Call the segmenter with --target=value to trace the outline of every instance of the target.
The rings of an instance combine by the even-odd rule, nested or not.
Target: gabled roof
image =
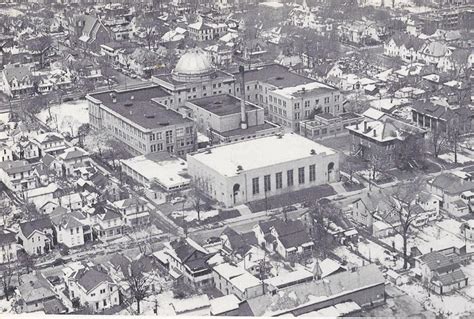
[[[40,302],[49,299],[54,298],[56,295],[52,289],[51,286],[44,276],[40,273],[32,273],[21,276],[21,280],[22,284],[18,288],[21,297],[25,302],[29,303],[36,302]]]
[[[84,157],[89,156],[89,153],[82,149],[77,147],[70,147],[72,148],[65,149],[63,153],[58,156],[63,160],[71,160]]]
[[[109,282],[113,283],[113,281],[109,275],[98,267],[94,267],[92,268],[83,268],[72,274],[73,277],[79,286],[83,287],[86,292],[88,293],[93,289],[103,282]]]
[[[420,256],[419,258],[422,262],[426,264],[426,266],[430,268],[430,270],[440,272],[438,273],[443,273],[455,270],[460,268],[459,263],[439,252],[434,251],[427,254]]]
[[[440,189],[444,192],[451,194],[457,194],[461,193],[465,191],[474,190],[474,182],[464,180],[453,174],[449,173],[444,173],[435,177],[430,183],[433,186]]]
[[[8,161],[0,162],[0,169],[4,170],[7,174],[13,174],[31,171],[33,167],[28,161],[24,160],[17,160],[15,161]]]
[[[20,229],[22,234],[27,238],[29,238],[34,231],[44,232],[44,230],[48,229],[52,229],[53,226],[49,217],[50,216],[46,216],[32,221],[25,222],[20,224]]]
[[[10,82],[14,80],[15,79],[19,81],[21,81],[25,79],[26,78],[31,78],[32,74],[30,68],[26,66],[12,65],[7,65],[6,67],[5,65],[3,72],[8,82]]]
[[[58,141],[64,141],[64,139],[59,133],[53,132],[47,132],[49,133],[44,133],[36,136],[35,139],[35,141],[41,144],[46,143]]]

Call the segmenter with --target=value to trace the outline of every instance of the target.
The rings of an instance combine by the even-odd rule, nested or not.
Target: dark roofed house
[[[118,237],[122,236],[124,224],[123,215],[119,212],[117,208],[108,203],[100,202],[87,211],[88,218],[92,224],[93,232],[93,238],[97,238],[102,241],[106,241],[118,238]]]
[[[277,252],[283,259],[292,260],[298,255],[306,255],[311,253],[314,245],[313,241],[309,236],[303,223],[299,220],[289,220],[285,221],[278,219],[272,219],[268,221],[259,222],[254,228],[255,236],[259,245],[268,250]]]
[[[450,121],[456,121],[461,133],[470,133],[474,128],[474,111],[467,107],[463,107],[452,109],[444,105],[435,104],[430,101],[419,100],[414,102],[412,108],[412,121],[416,124],[424,128],[431,130],[435,128],[444,131],[446,130]]]
[[[31,255],[39,255],[45,253],[50,250],[53,244],[53,225],[49,217],[47,216],[31,221],[25,222],[20,224],[20,230],[18,234],[18,240],[19,244],[23,246],[24,250]]]
[[[197,288],[203,288],[212,286],[213,280],[212,270],[210,266],[207,262],[213,255],[190,238],[181,238],[166,244],[168,249],[166,253],[168,254],[170,265],[170,275],[176,279],[182,279],[184,283]]]
[[[468,285],[468,278],[461,269],[459,260],[456,255],[446,255],[440,252],[434,251],[415,258],[415,270],[421,278],[422,281],[430,283],[429,289],[440,295],[459,290]]]
[[[6,187],[13,191],[22,191],[34,188],[36,187],[36,181],[33,175],[34,169],[32,164],[25,160],[16,160],[14,161],[8,161],[0,162],[0,180],[4,183]]]
[[[234,256],[239,259],[243,258],[246,253],[250,250],[251,246],[247,241],[242,234],[238,233],[233,229],[231,227],[227,226],[224,230],[220,236],[222,244],[222,250],[227,254]]]

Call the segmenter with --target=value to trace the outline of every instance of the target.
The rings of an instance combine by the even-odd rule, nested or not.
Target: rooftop
[[[227,94],[223,94],[221,95],[216,95],[194,99],[189,103],[191,103],[212,113],[219,116],[223,116],[233,114],[240,114],[241,99],[231,95]],[[246,101],[246,110],[249,111],[260,109],[255,105]]]
[[[191,157],[202,163],[211,163],[214,170],[223,175],[228,176],[233,176],[237,175],[237,167],[240,166],[245,170],[251,170],[276,165],[282,163],[289,162],[317,155],[328,155],[337,154],[334,150],[299,135],[292,133],[279,136],[271,136],[253,139],[235,143],[216,146],[205,152],[188,155],[188,159]],[[257,154],[266,154],[266,156],[254,156]],[[314,150],[315,154],[311,155]]]
[[[322,94],[333,91],[336,91],[337,89],[323,83],[312,81],[314,82],[302,84],[294,86],[286,86],[283,88],[273,91],[273,93],[283,96],[290,99],[304,97],[302,96],[313,94]]]
[[[288,87],[292,87],[313,82],[315,81],[308,78],[289,71],[288,68],[278,64],[272,64],[264,66],[254,69],[245,71],[244,75],[245,77],[245,81],[248,82],[257,81],[267,83],[276,87],[281,88]],[[235,75],[240,77],[239,73],[235,74]]]
[[[169,190],[178,187],[188,186],[190,182],[190,178],[187,174],[187,162],[177,157],[172,157],[167,154],[161,154],[157,153],[155,154],[151,154],[139,156],[129,159],[121,160],[122,164],[130,168],[139,174],[147,178],[150,182],[154,180],[162,187]]]
[[[164,106],[151,99],[168,96],[170,95],[159,86],[151,86],[149,87],[132,90],[120,91],[110,91],[99,93],[89,95],[89,98],[100,101],[104,106],[113,111],[146,129],[153,129],[187,122],[191,122],[191,120],[172,110],[168,109]]]
[[[235,137],[252,134],[262,131],[271,130],[279,131],[280,129],[281,128],[277,125],[269,122],[264,122],[263,124],[251,126],[245,129],[239,128],[228,131],[222,132],[218,132],[221,136],[226,137]]]

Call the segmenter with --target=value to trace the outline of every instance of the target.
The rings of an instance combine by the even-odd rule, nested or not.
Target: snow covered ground
[[[53,129],[57,129],[61,132],[67,132],[76,136],[79,125],[86,123],[89,123],[88,106],[88,102],[85,100],[77,100],[68,102],[51,106],[51,120],[47,109],[40,112],[36,117]]]
[[[364,261],[364,260],[349,250],[347,247],[343,246],[339,246],[332,252],[344,260],[349,264],[353,264],[357,266],[363,266],[365,262]]]
[[[183,214],[185,215],[184,219],[188,222],[190,222],[194,220],[198,220],[198,215],[196,211],[194,210],[188,210],[184,211],[175,211],[171,214],[173,218],[177,219],[182,218]],[[200,212],[200,220],[202,221],[207,219],[211,217],[218,216],[220,211],[216,210],[210,210],[208,211],[204,211]]]
[[[364,240],[366,241],[359,242],[357,246],[360,254],[371,261],[371,262],[375,262],[377,260],[383,265],[388,268],[394,269],[395,270],[402,269],[403,265],[403,259],[399,258],[395,261],[388,258],[390,257],[386,252],[385,254],[386,249],[379,245],[369,240]]]
[[[474,311],[474,303],[467,298],[458,294],[447,296],[440,296],[432,293],[428,297],[428,291],[418,283],[414,284],[404,285],[397,287],[419,302],[427,309],[436,313],[442,313],[446,315],[450,318],[454,317],[458,317],[462,315],[468,315],[469,313]]]
[[[457,157],[457,162],[461,164],[462,164],[474,161],[474,159],[471,155],[458,152]],[[454,163],[454,153],[452,152],[448,152],[450,153],[447,153],[439,155],[439,157],[447,162]]]
[[[391,8],[400,9],[404,9],[414,13],[419,13],[428,11],[433,9],[428,7],[415,5],[413,0],[359,0],[359,4],[362,6],[367,6]]]

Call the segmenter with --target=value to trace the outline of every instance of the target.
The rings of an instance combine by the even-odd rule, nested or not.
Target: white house
[[[99,266],[92,267],[87,266],[65,274],[65,282],[71,299],[78,298],[81,305],[88,305],[93,312],[101,312],[104,310],[119,304],[119,287],[108,274],[106,270]]]
[[[70,248],[81,246],[84,244],[84,235],[85,217],[82,213],[78,212],[73,212],[69,213],[51,214],[51,220],[56,232],[57,240],[58,243],[61,243]]]
[[[0,264],[15,262],[17,259],[17,252],[16,235],[13,231],[6,229],[0,229]]]
[[[24,160],[18,160],[14,161],[10,161],[0,162],[0,179],[5,185],[9,189],[16,192],[25,191],[36,187],[36,181],[33,175],[34,167],[28,162]]]
[[[17,234],[19,244],[23,247],[27,254],[32,255],[40,255],[49,251],[53,245],[53,226],[49,217],[42,217],[42,218],[27,222],[20,223],[20,229],[18,235]]]
[[[257,297],[263,294],[263,286],[261,280],[260,280],[242,268],[227,263],[223,263],[213,267],[214,283],[216,288],[225,295],[234,294],[241,300],[245,300]]]
[[[149,208],[146,201],[141,198],[128,198],[113,203],[119,210],[122,214],[124,218],[124,222],[127,226],[134,227],[138,227],[148,225],[150,222],[150,217]]]

